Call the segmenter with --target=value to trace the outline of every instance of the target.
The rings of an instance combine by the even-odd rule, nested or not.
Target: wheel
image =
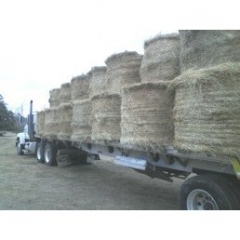
[[[183,210],[230,210],[237,209],[238,204],[238,200],[233,190],[229,187],[229,183],[224,176],[212,175],[201,175],[189,178],[183,184],[180,191],[179,198],[179,208]]]
[[[236,206],[235,210],[240,210],[240,182],[237,178],[233,177],[229,178],[226,179],[226,183],[227,183],[229,188],[233,191],[236,197],[237,206]]]
[[[23,145],[19,143],[19,140],[17,143],[17,154],[19,155],[23,155],[24,154],[23,149]]]
[[[44,162],[44,144],[42,142],[38,142],[36,146],[36,150],[35,153],[37,161],[37,162],[42,163]]]
[[[57,165],[56,158],[56,150],[54,146],[55,145],[51,143],[47,143],[44,148],[44,162],[45,164],[50,166]]]

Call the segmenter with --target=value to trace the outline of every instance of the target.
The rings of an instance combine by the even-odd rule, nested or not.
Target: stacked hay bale
[[[61,89],[59,88],[55,88],[57,89],[53,89],[48,93],[50,93],[49,104],[50,104],[50,108],[53,107],[58,107],[60,103],[60,93]]]
[[[105,85],[102,90],[106,87],[106,92],[100,92],[97,94],[92,96],[91,100],[92,104],[92,134],[91,136],[93,141],[100,143],[120,142],[121,132],[121,91],[122,87],[130,84],[140,82],[140,75],[139,71],[141,63],[142,56],[135,52],[130,52],[126,51],[126,52],[111,55],[105,62],[107,66],[105,77]],[[93,69],[92,73],[93,75],[92,81],[95,86],[98,78],[94,75],[100,71],[96,72],[97,69]],[[99,78],[103,79],[103,75],[102,72]]]
[[[175,146],[180,150],[203,153],[214,155],[221,154],[233,156],[240,153],[239,147],[240,143],[240,110],[239,106],[240,96],[240,63],[224,63],[217,66],[197,70],[188,70],[174,80],[173,85],[176,90],[175,106],[174,111],[175,137]]]
[[[239,104],[240,96],[240,62],[235,62],[237,59],[235,53],[238,53],[238,49],[233,50],[229,44],[229,37],[231,34],[231,42],[235,43],[240,42],[240,34],[234,31],[197,31],[181,31],[182,39],[188,36],[189,40],[187,48],[185,51],[185,40],[182,44],[182,52],[194,53],[196,48],[200,58],[194,58],[194,55],[188,55],[192,57],[192,62],[183,54],[182,59],[183,73],[172,82],[172,86],[176,91],[174,114],[175,136],[174,145],[179,151],[183,151],[203,153],[213,155],[227,155],[233,156],[240,153],[239,148],[240,140],[239,136],[240,116]],[[219,52],[223,49],[227,48],[230,52],[225,52],[225,56],[221,58],[220,53],[217,53],[209,58],[207,50],[211,51],[210,47],[213,41],[216,46],[212,48],[220,47]],[[192,43],[197,39],[202,39],[204,38],[210,42],[204,41],[200,44]],[[215,36],[225,36],[224,40],[220,37],[218,42]],[[224,59],[232,61],[233,62],[224,62]],[[193,45],[195,49],[188,49]],[[236,39],[232,39],[233,35]]]
[[[72,103],[62,103],[57,109],[57,116],[58,120],[57,123],[58,129],[58,133],[57,138],[60,140],[68,141],[71,138],[72,130],[71,124],[72,120],[73,108]]]
[[[240,58],[240,31],[230,30],[226,31],[198,30],[200,31],[185,30],[180,32],[181,46],[181,66],[182,72],[192,68],[197,69],[214,66],[222,63],[229,62],[238,62]]]
[[[58,134],[59,129],[58,118],[58,107],[52,107],[54,108],[49,108],[44,111],[44,126],[42,134],[44,138],[52,139],[56,139]]]
[[[180,39],[179,34],[175,34],[159,35],[145,42],[144,47],[144,54],[141,66],[140,71],[142,82],[155,82],[161,80],[165,81],[174,79],[175,77],[179,75],[180,71]]]
[[[107,143],[115,141],[119,142],[121,134],[120,124],[121,120],[121,114],[120,110],[121,108],[121,96],[118,94],[113,94],[103,93],[94,96],[91,100],[92,104],[92,132],[91,137],[94,142],[101,143]]]
[[[102,66],[100,67],[93,67],[91,70],[91,76],[89,90],[90,98],[91,98],[96,95],[101,94],[105,92],[106,92],[107,87],[105,79],[106,75],[106,70],[107,70],[106,66]]]
[[[71,125],[72,117],[72,113],[71,94],[71,84],[69,83],[65,83],[61,85],[60,96],[60,104],[56,109],[56,118],[57,118],[55,123],[57,127],[57,133],[56,131],[57,137],[57,139],[66,141],[69,140],[72,133]]]
[[[121,110],[122,116],[121,127],[122,131],[121,142],[122,146],[130,146],[134,148],[143,148],[155,150],[159,149],[159,146],[172,144],[173,140],[174,132],[172,118],[172,113],[174,98],[174,94],[167,91],[168,83],[169,82],[163,81],[152,83],[135,84],[123,89],[122,104]]]
[[[107,58],[105,62],[107,66],[106,77],[106,81],[107,89],[108,93],[113,94],[121,94],[121,91],[122,87],[135,83],[141,82],[139,70],[141,65],[142,57],[143,56],[137,53],[138,52],[133,52],[125,51],[125,52],[114,54]]]
[[[89,98],[89,88],[91,75],[89,74],[82,74],[82,75],[72,79],[71,84],[71,97],[73,105],[72,112],[72,117],[71,124],[72,132],[71,139],[72,141],[81,142],[81,143],[90,141],[91,135],[91,102]]]
[[[41,111],[37,112],[37,131],[38,135],[42,136],[44,134],[45,120],[45,111]]]
[[[71,91],[70,96],[72,101],[77,101],[87,99],[89,98],[89,91],[90,79],[91,75],[89,74],[82,74],[82,75],[75,77],[71,80]]]
[[[61,85],[59,97],[59,105],[62,104],[69,103],[71,100],[71,84],[69,83],[65,83]]]
[[[132,85],[128,86],[123,89],[121,113],[122,114],[121,129],[122,134],[121,139],[121,144],[125,146],[130,146],[134,148],[143,148],[155,151],[159,151],[159,146],[172,144],[174,135],[174,130],[172,118],[172,113],[174,102],[174,92],[168,91],[169,81],[178,75],[179,71],[180,52],[179,39],[179,34],[171,34],[169,35],[159,35],[145,42],[145,50],[140,70],[142,83]]]

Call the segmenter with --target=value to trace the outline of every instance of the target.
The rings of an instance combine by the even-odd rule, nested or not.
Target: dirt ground
[[[172,183],[157,179],[152,179],[147,176],[138,173],[131,169],[116,165],[109,161],[98,160],[98,161],[90,161],[84,165],[74,165],[63,167],[51,167],[38,163],[33,155],[17,156],[15,145],[15,134],[7,133],[4,137],[0,137],[0,209],[3,210],[175,210],[178,208],[177,203],[178,192],[180,188],[181,180],[176,180]]]

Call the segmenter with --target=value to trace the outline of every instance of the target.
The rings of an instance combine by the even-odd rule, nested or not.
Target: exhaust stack
[[[34,133],[33,118],[33,102],[31,99],[30,104],[30,111],[28,121],[28,133],[31,141],[32,139],[33,141]]]

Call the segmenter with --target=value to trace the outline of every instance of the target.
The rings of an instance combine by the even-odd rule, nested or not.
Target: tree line
[[[14,115],[14,113],[13,112],[8,110],[6,104],[2,95],[0,93],[0,132],[1,130],[8,131],[17,131],[18,129]]]

